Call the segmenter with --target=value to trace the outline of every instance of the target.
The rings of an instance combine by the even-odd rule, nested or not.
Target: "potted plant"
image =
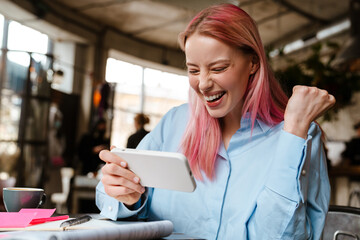
[[[327,58],[322,57],[321,52],[323,45],[322,43],[318,43],[311,46],[311,53],[309,57],[300,63],[296,63],[293,59],[287,59],[290,64],[284,69],[275,71],[276,76],[282,84],[284,89],[290,97],[293,86],[300,85],[315,86],[326,90],[336,98],[336,103],[334,107],[324,115],[324,120],[330,120],[339,109],[352,104],[351,100],[354,93],[360,90],[360,77],[359,73],[339,69],[334,67],[332,63],[339,49],[338,44],[330,42],[325,43],[331,50]],[[280,56],[286,57],[283,53],[283,51],[280,51]]]

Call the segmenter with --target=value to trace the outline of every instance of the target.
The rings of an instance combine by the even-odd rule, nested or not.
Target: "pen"
[[[32,225],[48,222],[53,221],[64,220],[69,218],[69,216],[68,215],[64,215],[62,216],[58,216],[46,218],[41,218],[33,219],[30,223],[30,225]]]
[[[92,217],[88,215],[83,215],[85,216],[82,216],[78,218],[73,219],[65,221],[61,223],[60,228],[63,228],[64,231],[66,227],[68,227],[78,225],[89,221],[93,218]]]

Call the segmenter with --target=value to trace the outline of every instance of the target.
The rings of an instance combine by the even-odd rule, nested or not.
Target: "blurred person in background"
[[[87,175],[85,174],[92,173],[96,174],[100,167],[103,163],[99,157],[99,151],[110,148],[110,139],[106,137],[106,133],[107,129],[106,124],[106,119],[100,118],[95,124],[94,128],[90,132],[83,135],[79,143],[78,149],[78,153],[79,159],[82,165],[82,174]]]
[[[150,122],[150,120],[148,116],[144,114],[140,113],[134,117],[134,124],[136,131],[135,133],[129,136],[127,143],[127,148],[136,148],[137,146],[140,142],[149,132],[150,131],[145,130],[144,126]]]

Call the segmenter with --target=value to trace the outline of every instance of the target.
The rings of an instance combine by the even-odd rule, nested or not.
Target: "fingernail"
[[[138,183],[140,179],[138,177],[134,177],[134,179],[133,179],[135,183]]]
[[[145,188],[143,186],[141,190],[140,189],[141,193],[143,193],[145,192]]]
[[[126,167],[126,163],[125,162],[121,162],[120,164],[122,167]]]

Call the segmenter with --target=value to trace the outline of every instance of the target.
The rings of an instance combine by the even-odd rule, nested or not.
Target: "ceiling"
[[[263,40],[264,45],[280,46],[300,38],[304,39],[308,39],[314,36],[318,30],[322,29],[342,21],[348,17],[349,0],[246,0],[230,0],[226,1],[214,0],[76,0],[52,0],[50,4],[56,4],[86,18],[90,19],[100,25],[112,28],[131,37],[162,46],[173,48],[178,48],[177,41],[177,37],[180,32],[185,29],[186,25],[197,12],[210,5],[224,2],[236,4],[242,8],[252,16],[258,24],[259,30]],[[49,2],[45,0],[44,3]]]

